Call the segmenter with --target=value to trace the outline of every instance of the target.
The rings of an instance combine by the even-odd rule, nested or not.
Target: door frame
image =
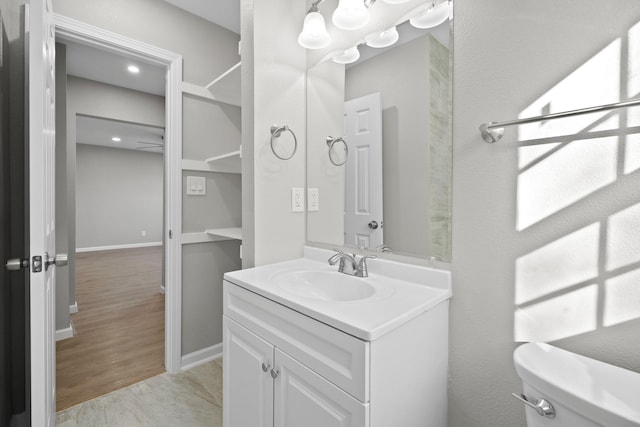
[[[164,191],[164,208],[165,227],[163,234],[165,265],[164,269],[165,285],[165,369],[170,373],[178,372],[181,368],[182,272],[181,264],[182,182],[182,56],[178,54],[55,13],[56,37],[113,52],[166,68],[167,72],[165,100],[165,120],[166,124],[165,137],[164,173],[166,185]]]

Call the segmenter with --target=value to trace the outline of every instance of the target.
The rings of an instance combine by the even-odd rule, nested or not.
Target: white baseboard
[[[55,335],[56,342],[57,341],[63,340],[74,337],[74,333],[73,324],[71,323],[69,327],[64,329],[56,330]]]
[[[195,367],[215,359],[222,357],[223,351],[223,345],[224,344],[220,343],[201,350],[182,356],[181,361],[181,370],[187,370]]]
[[[69,308],[69,314],[74,314],[79,312],[77,301],[73,303],[75,304],[70,305]]]
[[[124,249],[145,247],[158,246],[162,246],[163,242],[144,242],[142,243],[138,243],[117,245],[103,246],[94,247],[76,248],[76,253],[87,252],[102,251],[111,250]]]

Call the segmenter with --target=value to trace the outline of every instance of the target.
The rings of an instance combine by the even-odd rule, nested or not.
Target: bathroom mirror
[[[307,69],[307,185],[308,189],[307,238],[309,242],[375,251],[384,257],[387,253],[451,262],[452,124],[452,76],[451,19],[433,28],[418,30],[407,22],[398,25],[399,41],[386,49],[375,49],[362,44],[358,46],[361,54],[357,62],[347,65],[335,63],[327,56]]]

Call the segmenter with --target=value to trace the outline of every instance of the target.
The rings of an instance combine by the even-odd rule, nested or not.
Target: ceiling
[[[240,0],[165,0],[165,1],[223,27],[237,34],[240,34]]]

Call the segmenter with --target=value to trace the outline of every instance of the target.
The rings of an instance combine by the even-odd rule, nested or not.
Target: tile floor
[[[58,412],[56,426],[61,427],[174,427],[222,427],[222,359],[218,359],[188,370],[172,375],[165,373],[141,382],[110,393]]]

